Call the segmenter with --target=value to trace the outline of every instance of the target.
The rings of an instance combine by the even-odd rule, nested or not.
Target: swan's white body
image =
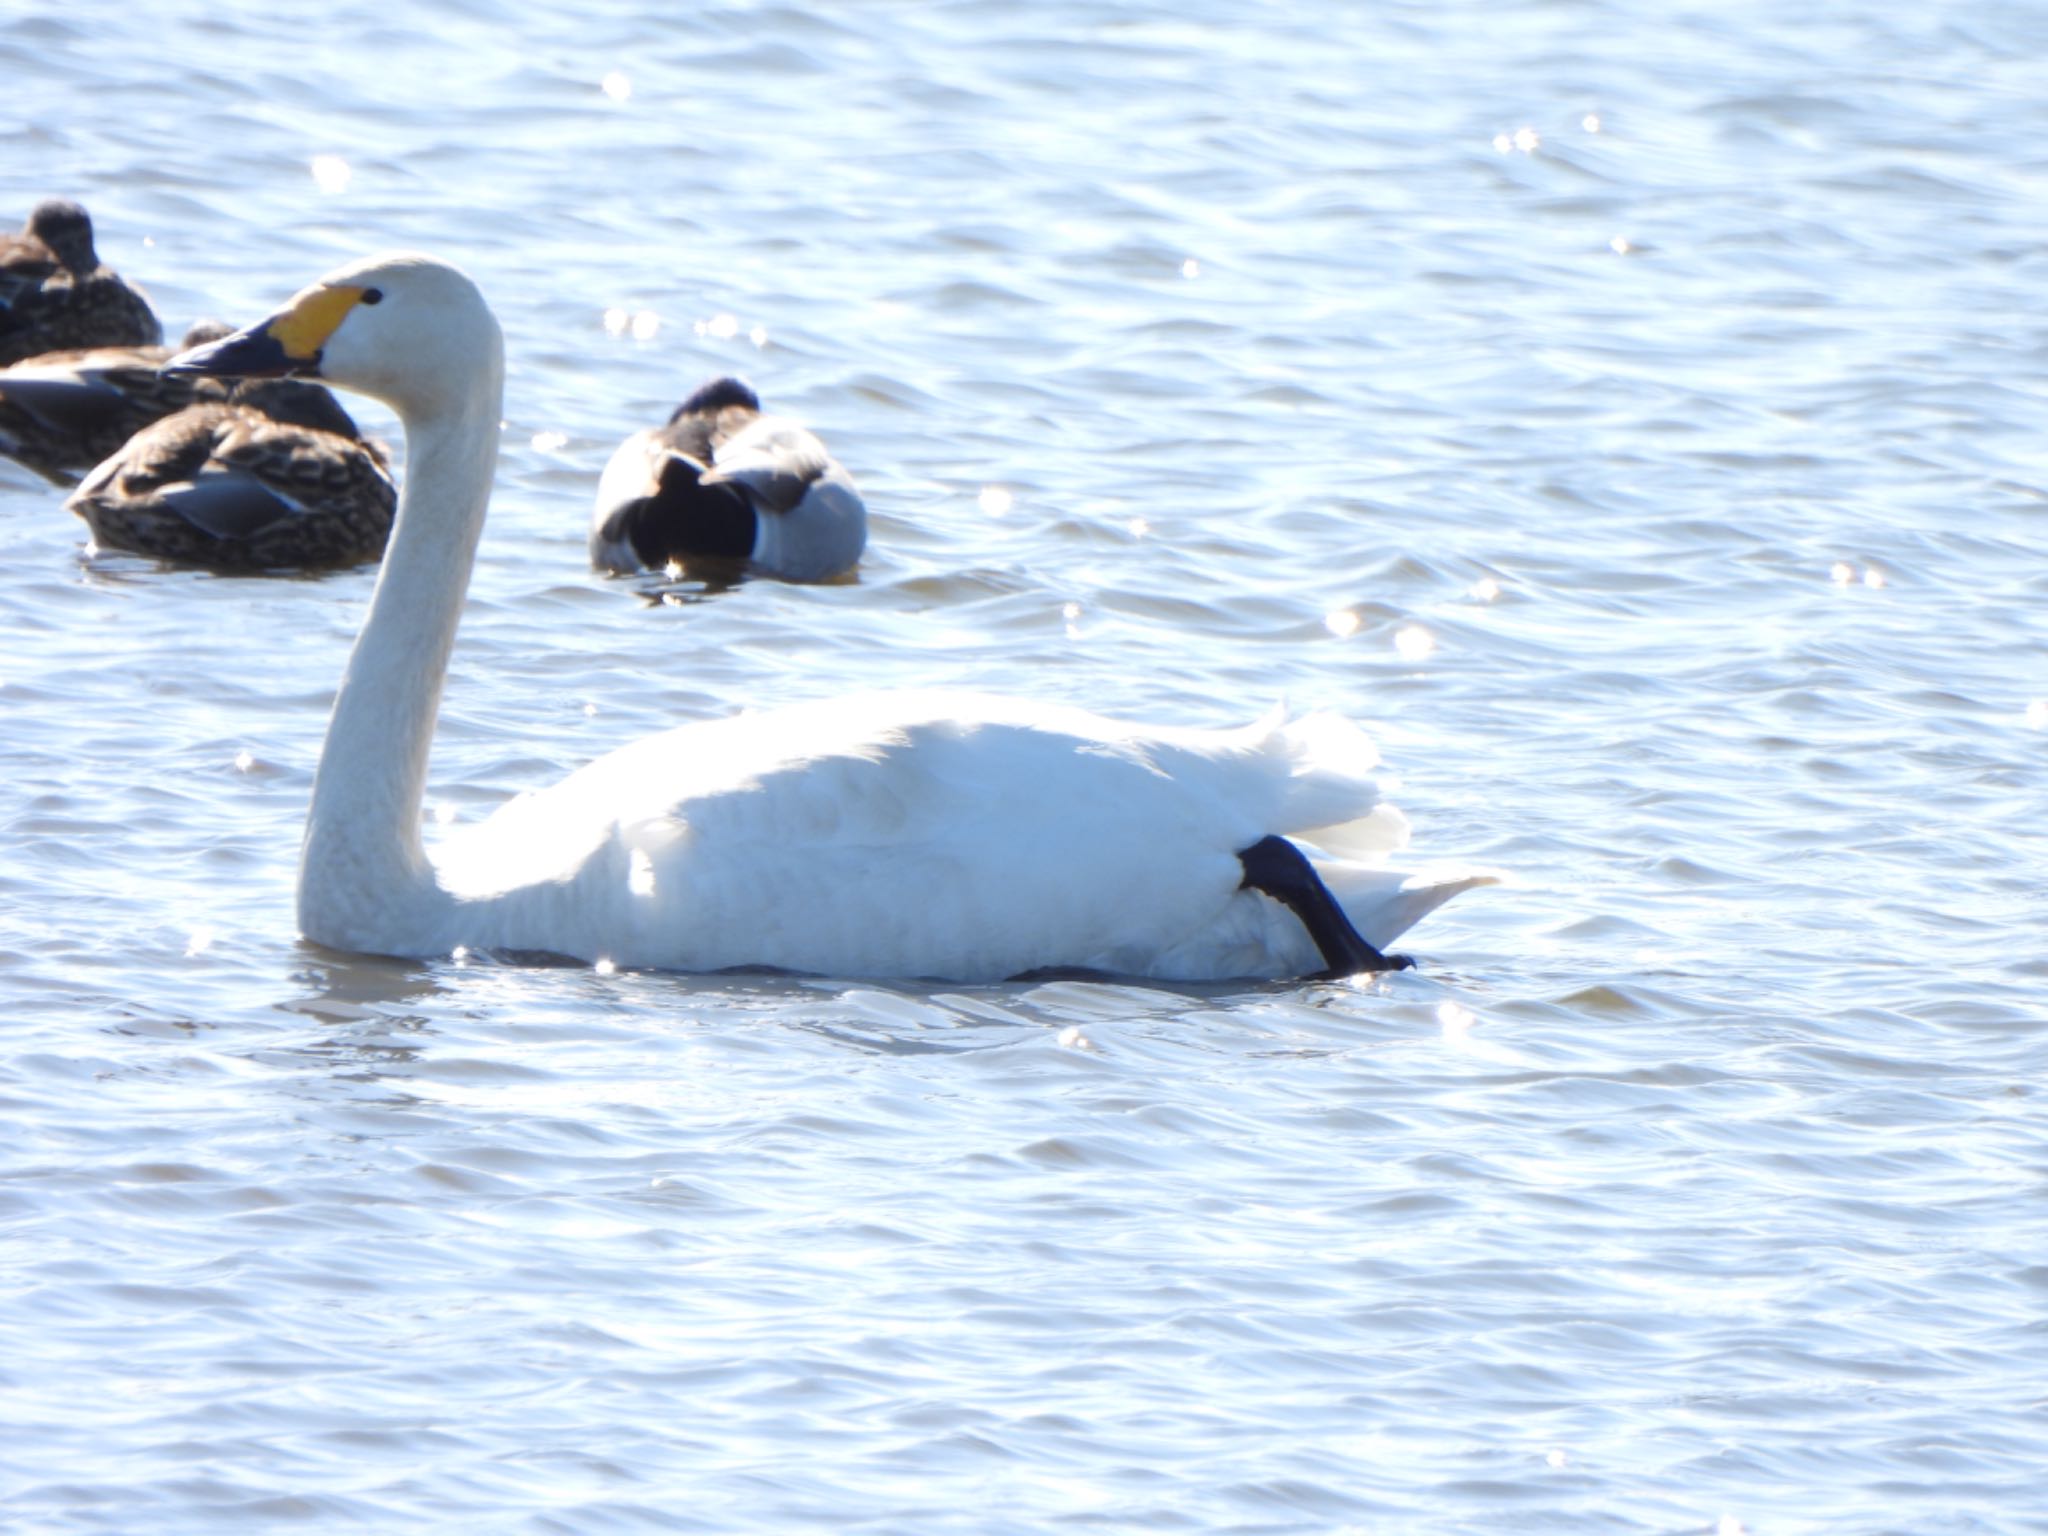
[[[212,350],[260,339],[334,383],[385,398],[406,425],[410,471],[371,609],[340,687],[309,815],[298,894],[304,936],[339,949],[420,957],[471,949],[543,951],[592,961],[693,970],[759,965],[838,975],[993,980],[1052,966],[1178,979],[1301,975],[1322,965],[1302,923],[1274,900],[1242,888],[1238,851],[1275,832],[1316,844],[1320,871],[1364,939],[1381,948],[1426,912],[1490,876],[1413,879],[1360,862],[1404,841],[1405,821],[1378,798],[1371,743],[1354,727],[1324,715],[1215,733],[1134,727],[1064,707],[971,695],[912,693],[856,696],[687,726],[623,748],[449,839],[431,860],[419,837],[421,796],[439,696],[491,484],[503,381],[497,322],[466,276],[426,257],[359,262],[305,291],[280,316]]]

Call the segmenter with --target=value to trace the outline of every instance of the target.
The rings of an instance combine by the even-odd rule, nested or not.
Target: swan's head
[[[396,254],[365,259],[336,270],[294,296],[282,309],[254,326],[180,354],[164,367],[166,372],[261,378],[293,377],[314,378],[382,400],[405,416],[440,413],[477,398],[481,385],[490,387],[489,408],[495,412],[502,375],[502,335],[475,282],[458,268],[426,255]]]

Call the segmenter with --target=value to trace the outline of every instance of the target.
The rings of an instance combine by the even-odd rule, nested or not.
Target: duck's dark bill
[[[293,357],[273,332],[273,322],[267,321],[260,325],[182,352],[163,365],[163,373],[268,378],[291,376],[316,378],[321,355],[317,350],[304,357]]]

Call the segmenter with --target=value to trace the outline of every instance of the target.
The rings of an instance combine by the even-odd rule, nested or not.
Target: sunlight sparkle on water
[[[623,102],[629,99],[632,93],[632,86],[628,77],[621,71],[614,70],[605,75],[600,83],[600,88],[607,97],[614,101]]]
[[[1501,589],[1497,580],[1489,576],[1482,578],[1468,589],[1469,596],[1482,603],[1490,603],[1498,599]]]
[[[2025,720],[2029,727],[2038,730],[2048,729],[2048,699],[2037,699],[2030,702],[2025,713]]]
[[[442,803],[434,807],[433,818],[437,826],[444,827],[454,824],[459,814],[458,809],[454,805],[447,803]]]
[[[311,173],[321,191],[330,194],[338,194],[346,190],[351,183],[353,172],[348,163],[339,155],[323,154],[314,156],[310,164]]]
[[[720,313],[706,320],[700,320],[695,323],[696,335],[707,336],[717,339],[729,339],[738,334],[739,323],[736,317],[729,313]]]
[[[660,318],[656,312],[649,310],[640,310],[632,316],[630,327],[632,337],[636,340],[644,341],[652,339],[659,330],[661,323]]]
[[[757,325],[750,330],[747,337],[757,350],[765,347],[768,339],[768,334],[764,327]]]
[[[1883,588],[1886,584],[1886,577],[1882,571],[1874,567],[1865,568],[1862,579],[1865,586],[1874,589]]]
[[[1437,1015],[1443,1035],[1451,1041],[1462,1041],[1469,1033],[1476,1020],[1473,1013],[1455,1001],[1447,1000],[1438,1005]]]
[[[597,975],[608,977],[616,974],[616,965],[609,957],[601,957],[593,963],[592,969]]]
[[[1014,505],[1014,496],[1008,489],[994,485],[983,486],[978,497],[978,503],[982,511],[990,517],[999,518],[1009,513]]]
[[[1498,152],[1520,151],[1524,154],[1533,154],[1541,143],[1540,135],[1532,127],[1523,126],[1511,134],[1503,132],[1494,136],[1493,145]]]
[[[556,430],[544,430],[533,434],[531,445],[535,451],[549,453],[558,451],[567,445],[569,439],[566,433]]]
[[[1192,280],[1200,275],[1200,265],[1196,258],[1190,257],[1181,263],[1180,271],[1183,278]]]
[[[1830,573],[1831,581],[1838,585],[1847,585],[1853,582],[1855,575],[1854,568],[1848,562],[1838,561],[1831,566]]]
[[[203,954],[212,947],[215,940],[215,932],[211,927],[202,925],[196,928],[190,933],[184,952],[187,957],[195,957]]]
[[[1419,662],[1432,654],[1436,647],[1435,639],[1427,630],[1418,625],[1409,625],[1396,632],[1393,644],[1404,661]]]
[[[636,896],[651,896],[656,890],[656,879],[651,859],[644,850],[635,848],[630,855],[628,885],[629,891]]]
[[[604,328],[609,335],[616,337],[624,334],[631,322],[630,313],[622,308],[613,307],[606,309],[603,313],[602,321]]]
[[[1634,249],[1633,245],[1626,237],[1617,235],[1611,238],[1608,244],[1611,251],[1618,255],[1626,255],[1631,253]]]
[[[248,773],[254,765],[255,758],[248,750],[244,749],[238,752],[234,760],[234,766],[237,772]]]
[[[1596,114],[1588,114],[1581,119],[1581,129],[1589,134],[1597,134],[1602,131],[1602,123],[1600,117]]]
[[[1547,1465],[1553,1468],[1563,1468],[1567,1463],[1567,1457],[1565,1452],[1560,1449],[1553,1448],[1546,1453],[1545,1460]]]
[[[1352,609],[1337,609],[1326,613],[1323,620],[1324,626],[1333,636],[1344,638],[1356,633],[1361,623],[1360,616]]]

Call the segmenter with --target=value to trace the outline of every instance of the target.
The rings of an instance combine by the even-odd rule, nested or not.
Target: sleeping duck
[[[58,484],[68,486],[150,424],[197,402],[229,398],[227,382],[161,372],[161,367],[174,353],[228,335],[229,328],[214,320],[191,327],[178,350],[164,345],[104,347],[46,353],[0,369],[0,455],[9,456]]]
[[[162,341],[161,327],[146,297],[98,259],[91,222],[83,206],[66,199],[47,199],[35,205],[20,235],[0,235],[0,366],[51,351],[106,346],[149,346]]]
[[[602,476],[591,525],[590,554],[594,568],[616,574],[707,560],[746,564],[756,571],[796,581],[822,580],[851,569],[864,549],[866,510],[850,476],[809,430],[786,418],[763,414],[756,392],[739,378],[721,377],[701,386],[678,407],[664,427],[636,432],[617,449]]]
[[[229,571],[304,570],[354,565],[381,558],[396,507],[396,490],[384,446],[366,439],[332,395],[320,386],[288,380],[244,382],[228,398],[191,405],[143,430],[90,473],[66,504],[90,526],[94,545],[145,554],[172,563]]]

